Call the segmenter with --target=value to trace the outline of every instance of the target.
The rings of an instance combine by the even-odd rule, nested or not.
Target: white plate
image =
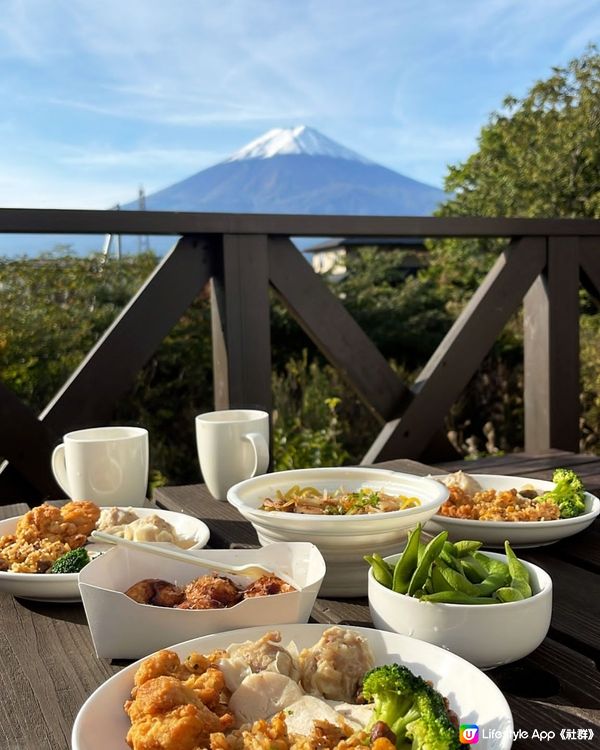
[[[457,713],[460,723],[479,725],[480,735],[478,750],[509,750],[512,744],[513,722],[510,708],[497,686],[481,671],[460,657],[436,646],[402,635],[365,628],[348,628],[366,637],[372,649],[376,665],[400,661],[424,678],[432,681],[435,688],[448,698],[451,709]],[[112,677],[97,689],[84,704],[77,715],[72,732],[72,750],[130,750],[125,739],[130,724],[122,705],[130,696],[134,674],[140,662],[136,662]],[[193,651],[206,652],[228,647],[231,643],[258,639],[268,630],[263,627],[253,627],[197,638],[172,647],[181,658]],[[281,633],[283,646],[292,640],[301,648],[313,645],[329,625],[315,624],[300,624],[275,627]]]
[[[25,599],[56,602],[76,602],[81,600],[78,584],[78,574],[51,574],[17,573],[0,571],[0,590]],[[210,534],[208,527],[201,521],[188,515],[151,507],[137,507],[132,510],[140,517],[156,514],[172,525],[179,537],[195,539],[191,549],[198,549],[204,547],[208,541]],[[0,521],[0,536],[14,533],[20,516]],[[106,550],[110,545],[94,544],[86,545],[90,552]]]
[[[427,522],[426,529],[434,534],[447,529],[450,540],[470,539],[482,541],[488,547],[504,547],[504,543],[507,539],[513,547],[535,547],[549,544],[582,531],[590,525],[600,513],[600,499],[586,492],[585,499],[586,510],[584,514],[573,518],[544,521],[483,521],[453,518],[436,514]],[[485,489],[507,490],[513,488],[519,489],[527,484],[545,492],[551,490],[556,486],[553,482],[524,477],[480,474],[469,474]]]

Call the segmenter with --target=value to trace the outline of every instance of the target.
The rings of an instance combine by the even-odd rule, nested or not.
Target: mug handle
[[[53,449],[51,460],[51,465],[54,477],[58,484],[65,493],[67,497],[71,496],[69,488],[66,468],[65,453],[65,447],[63,442]]]
[[[255,458],[254,466],[250,477],[263,474],[267,471],[269,460],[269,451],[267,443],[263,435],[259,433],[249,433],[243,436],[243,439],[249,441],[252,445],[254,450]]]

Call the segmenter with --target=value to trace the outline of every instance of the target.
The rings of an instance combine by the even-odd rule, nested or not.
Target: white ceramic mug
[[[198,456],[203,479],[211,494],[218,500],[225,500],[229,488],[240,481],[266,472],[269,461],[269,414],[263,411],[243,409],[232,409],[199,414],[195,419]]]
[[[64,435],[63,442],[54,449],[51,461],[54,477],[67,496],[75,500],[90,500],[101,506],[142,506],[146,498],[149,460],[148,433],[144,428],[121,426],[107,426],[74,431]]]

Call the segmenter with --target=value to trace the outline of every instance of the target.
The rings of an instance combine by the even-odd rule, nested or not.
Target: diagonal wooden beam
[[[524,359],[525,451],[536,453],[553,448],[576,452],[579,448],[580,383],[579,338],[579,237],[551,237],[548,241],[548,259],[545,273],[538,277],[524,298]]]
[[[205,238],[183,237],[165,256],[145,283],[127,305],[39,417],[51,435],[61,435],[67,431],[81,427],[97,425],[110,418],[115,403],[130,387],[138,373],[182,315],[208,282],[211,272],[211,243]],[[45,486],[51,477],[50,456],[40,439],[42,426],[36,427],[29,421],[29,428],[41,455],[29,458],[38,471],[46,465],[45,473],[37,474],[35,479],[27,474],[26,479],[37,486]],[[0,496],[4,479],[13,487],[16,468],[9,464],[0,469]],[[12,431],[12,424],[1,424],[1,431]]]
[[[544,238],[523,238],[509,246],[501,255],[418,377],[413,389],[416,395],[401,418],[392,420],[385,425],[361,462],[367,464],[399,457],[416,459],[425,448],[455,401],[464,389],[522,299],[527,290],[542,271],[546,261],[546,244]]]
[[[281,238],[270,238],[269,246],[270,281],[277,294],[295,319],[324,355],[341,373],[371,410],[383,421],[399,413],[404,402],[411,397],[410,391],[399,379],[377,348],[322,280],[314,271],[290,240]]]
[[[48,421],[60,432],[67,428],[96,423],[109,417],[116,402],[128,389],[143,366],[210,279],[210,256],[208,240],[186,237],[179,240],[159,264],[145,283],[129,302],[67,382],[41,414],[41,418]]]

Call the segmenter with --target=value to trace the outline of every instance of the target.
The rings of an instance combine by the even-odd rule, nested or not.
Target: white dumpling
[[[303,696],[303,691],[295,681],[285,675],[266,671],[247,675],[229,700],[229,708],[235,715],[238,726],[269,717],[283,710]]]

